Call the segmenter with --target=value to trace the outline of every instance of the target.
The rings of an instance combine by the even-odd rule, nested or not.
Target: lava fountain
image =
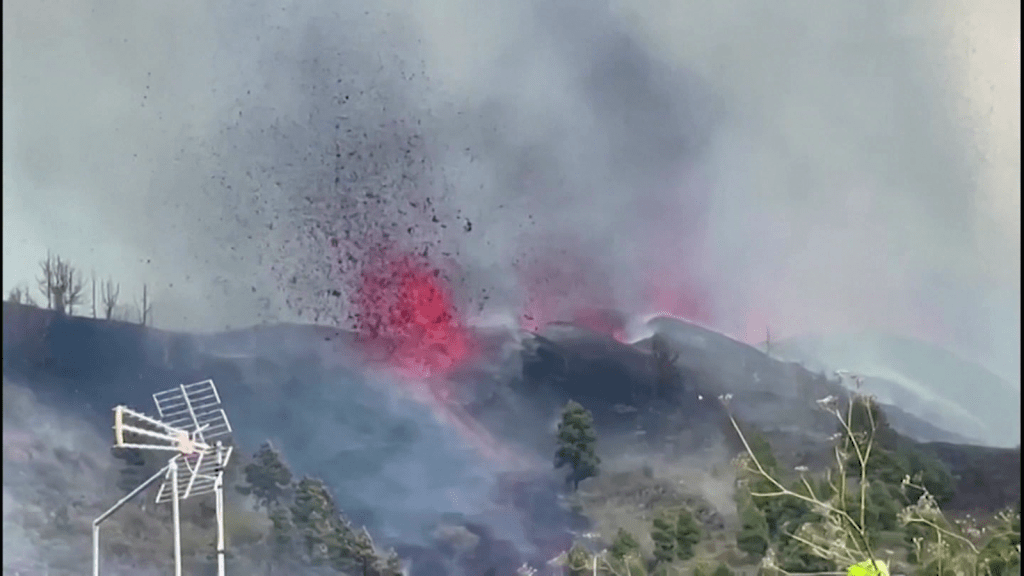
[[[452,426],[467,440],[493,461],[521,465],[523,459],[514,450],[500,443],[456,401],[451,376],[456,369],[475,358],[478,347],[472,331],[461,314],[445,272],[424,256],[389,248],[381,248],[365,259],[351,300],[358,337],[357,341],[371,364],[383,364],[415,399],[430,406],[439,418]]]

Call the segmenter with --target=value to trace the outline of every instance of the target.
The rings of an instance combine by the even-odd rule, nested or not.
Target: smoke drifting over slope
[[[706,3],[542,1],[481,4],[462,0],[366,3],[235,1],[146,8],[123,2],[98,11],[67,1],[40,8],[11,0],[5,26],[5,187],[21,190],[4,225],[25,248],[49,246],[73,259],[121,274],[160,283],[158,321],[169,326],[243,324],[259,319],[347,320],[346,295],[368,251],[381,242],[422,254],[453,279],[464,309],[525,314],[537,323],[609,307],[632,315],[661,311],[688,317],[752,341],[770,325],[774,334],[880,329],[924,337],[986,360],[1000,373],[1015,378],[1019,367],[1018,253],[1019,225],[1007,236],[987,222],[991,206],[982,200],[979,119],[960,99],[965,75],[948,57],[952,25],[935,3],[840,2]],[[57,222],[84,250],[45,236],[41,222]],[[17,274],[5,264],[4,287],[32,275],[33,253]]]

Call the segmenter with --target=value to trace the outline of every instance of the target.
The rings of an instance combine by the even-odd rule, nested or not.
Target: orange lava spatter
[[[431,266],[423,257],[391,250],[382,250],[377,256],[368,260],[361,272],[352,304],[355,309],[356,328],[362,340],[386,348],[386,363],[408,376],[422,378],[438,375],[445,375],[468,358],[473,348],[469,333],[460,318],[450,290],[438,268]]]

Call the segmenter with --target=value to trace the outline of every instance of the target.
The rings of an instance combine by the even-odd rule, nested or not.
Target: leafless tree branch
[[[79,272],[67,261],[59,257],[54,257],[48,253],[46,260],[40,262],[42,276],[38,279],[39,289],[47,298],[47,306],[52,309],[62,314],[73,314],[75,306],[81,303],[83,294],[83,282]]]
[[[115,284],[112,279],[108,279],[101,287],[101,291],[102,307],[105,319],[112,320],[114,312],[117,306],[120,290],[119,284]]]

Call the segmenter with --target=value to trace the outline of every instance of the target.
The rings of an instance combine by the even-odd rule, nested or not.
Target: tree
[[[701,538],[701,530],[699,525],[689,510],[683,509],[678,515],[675,529],[676,555],[680,560],[687,560],[693,557],[695,553],[694,548]]]
[[[296,530],[302,539],[309,562],[315,565],[328,563],[332,555],[341,544],[335,524],[336,509],[332,498],[322,480],[306,477],[298,481],[291,509],[292,517]]]
[[[101,287],[101,291],[102,307],[105,319],[112,320],[114,312],[118,304],[120,289],[119,284],[115,284],[112,279],[108,279]]]
[[[630,555],[638,556],[640,553],[640,546],[636,539],[629,532],[622,528],[619,528],[615,538],[609,550],[610,555],[614,558],[621,560]]]
[[[655,560],[659,563],[668,563],[675,559],[676,555],[676,547],[675,526],[669,517],[664,515],[658,517],[653,520],[653,525],[651,536],[654,543],[654,554]]]
[[[557,430],[558,446],[554,461],[554,468],[559,469],[567,464],[572,466],[572,472],[566,476],[566,483],[572,485],[573,490],[577,490],[580,482],[585,479],[597,476],[599,472],[600,459],[596,454],[594,449],[597,439],[593,424],[593,418],[590,412],[574,401],[570,400],[563,409],[562,418]]]
[[[701,529],[690,511],[684,508],[675,515],[664,514],[653,521],[651,536],[655,546],[654,553],[656,561],[660,563],[668,563],[675,559],[688,560],[695,555],[694,547],[701,539]]]
[[[262,506],[270,510],[272,506],[281,503],[281,499],[291,486],[293,476],[289,468],[283,461],[278,451],[274,449],[270,442],[264,442],[253,457],[253,461],[245,466],[244,471],[245,479],[247,484],[236,488],[242,494],[255,496],[257,507]]]
[[[741,551],[754,556],[762,556],[766,552],[769,542],[768,526],[763,513],[749,499],[739,506],[741,527],[737,535],[737,546]]]
[[[290,517],[288,509],[284,506],[280,504],[273,504],[270,508],[269,518],[272,522],[270,548],[271,546],[271,560],[280,561],[288,557],[293,541],[295,527]]]
[[[371,576],[381,566],[377,566],[378,559],[372,538],[364,527],[360,531],[354,532],[350,551],[352,560],[356,562],[361,570],[362,576]]]
[[[83,283],[77,270],[68,262],[59,257],[53,257],[48,254],[46,259],[40,262],[42,276],[38,279],[39,289],[47,299],[47,306],[61,314],[73,314],[75,306],[81,302],[82,297]]]
[[[594,561],[594,557],[585,547],[578,543],[575,543],[566,554],[565,559],[565,566],[569,576],[583,576],[591,574]]]
[[[378,556],[377,566],[379,567],[379,573],[383,576],[401,576],[402,572],[401,567],[401,559],[398,558],[398,554],[392,549],[387,550],[389,551],[384,552],[384,556]]]
[[[8,302],[30,306],[36,306],[35,302],[31,297],[29,289],[26,286],[20,285],[11,289],[8,294],[7,299]]]
[[[350,573],[359,570],[366,576],[398,576],[401,572],[400,560],[393,552],[384,555],[378,554],[369,534],[364,527],[359,531],[354,530],[350,522],[337,509],[333,499],[322,480],[306,476],[297,483],[291,510],[293,523],[303,542],[308,561],[314,565],[328,565],[341,572]]]
[[[141,325],[146,326],[152,324],[152,303],[149,299],[148,294],[148,286],[144,283],[143,290],[142,301],[139,307],[139,320]]]

